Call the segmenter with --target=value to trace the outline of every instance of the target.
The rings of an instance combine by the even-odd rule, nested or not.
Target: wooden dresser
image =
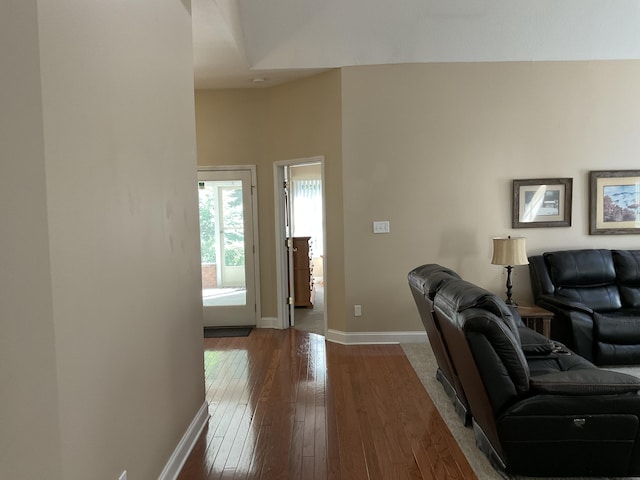
[[[305,307],[309,308],[313,307],[314,286],[312,273],[313,273],[311,237],[293,237],[293,261],[294,283],[294,305],[297,307]]]

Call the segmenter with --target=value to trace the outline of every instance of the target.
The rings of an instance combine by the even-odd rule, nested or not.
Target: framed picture
[[[572,201],[572,178],[553,178],[549,179],[513,179],[512,228],[566,227],[571,226]]]
[[[620,170],[616,171],[590,171],[590,234],[640,234],[640,170]]]

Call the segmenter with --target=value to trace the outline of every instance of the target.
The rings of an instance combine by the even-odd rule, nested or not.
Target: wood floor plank
[[[354,399],[350,369],[343,356],[338,353],[335,357],[337,361],[333,371],[330,361],[329,368],[329,375],[333,385],[336,401],[337,443],[338,441],[341,471],[344,478],[353,479],[368,479],[366,458],[361,435],[356,406]],[[326,345],[331,350],[336,350],[333,345]]]
[[[406,480],[477,479],[399,345],[376,345],[346,346],[328,342],[321,336],[291,329],[286,331],[254,329],[248,337],[205,339],[204,355],[206,400],[209,404],[210,419],[179,475],[178,480],[217,480],[229,478],[247,480],[289,479],[294,480]]]
[[[314,457],[314,479],[327,479],[327,464],[328,460],[327,451],[327,414],[326,407],[322,405],[316,405],[315,410],[315,418],[316,422],[315,427],[314,450],[313,459]]]
[[[298,478],[302,478],[303,459],[302,448],[303,444],[304,422],[300,421],[295,421],[289,448],[290,459],[288,468],[289,478],[295,479]]]
[[[206,478],[210,469],[210,465],[206,457],[209,440],[207,434],[208,426],[205,426],[205,428],[201,435],[196,442],[187,460],[183,466],[177,480],[187,480],[191,478]]]

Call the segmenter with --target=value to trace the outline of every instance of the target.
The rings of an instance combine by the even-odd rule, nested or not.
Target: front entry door
[[[201,247],[203,315],[204,326],[243,326],[256,325],[257,312],[253,224],[252,177],[252,170],[208,170],[198,172],[198,181]]]

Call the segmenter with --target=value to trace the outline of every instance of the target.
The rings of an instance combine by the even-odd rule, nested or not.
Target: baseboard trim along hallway
[[[344,345],[388,344],[411,343],[426,343],[428,339],[425,331],[386,332],[346,332],[330,329],[327,331],[326,340]]]
[[[172,454],[157,480],[175,480],[180,472],[185,462],[192,450],[197,440],[207,423],[209,417],[208,408],[208,403],[205,401],[201,406],[191,423]]]

